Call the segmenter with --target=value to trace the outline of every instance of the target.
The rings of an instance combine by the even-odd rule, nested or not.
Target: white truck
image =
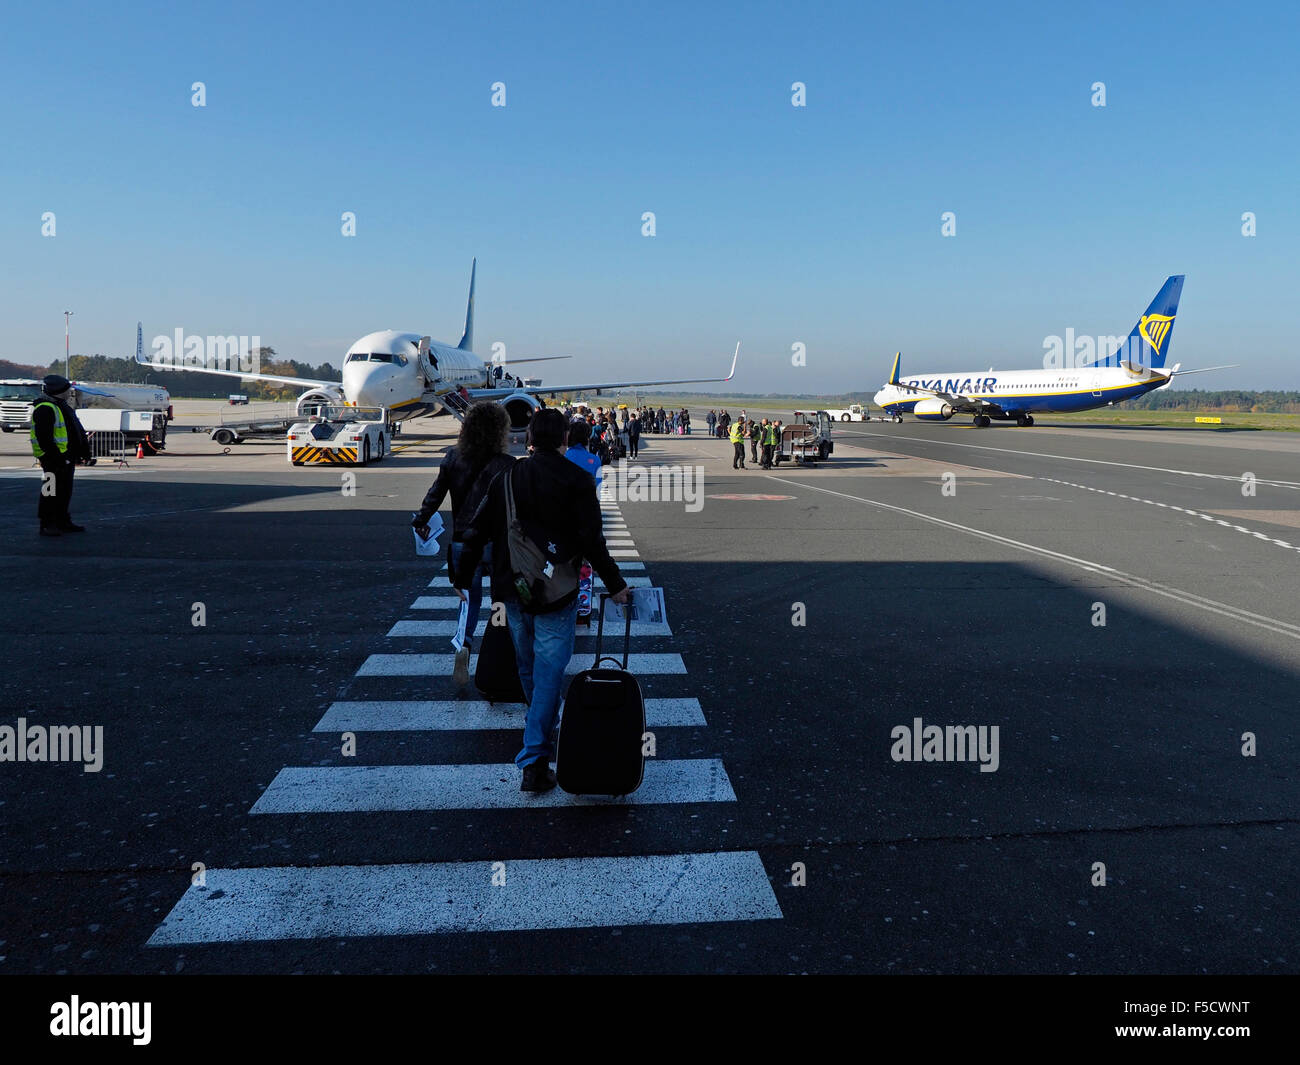
[[[77,381],[66,398],[70,406],[74,408],[87,431],[121,431],[131,433],[131,439],[144,439],[148,447],[156,451],[165,448],[167,424],[172,418],[172,408],[168,391],[158,386],[107,382],[87,382]],[[32,408],[42,391],[43,381],[28,379],[0,380],[0,428],[5,432],[30,429]],[[138,413],[138,418],[126,419],[119,416]],[[80,415],[84,412],[88,415],[95,428]]]
[[[292,424],[287,433],[287,457],[294,466],[309,464],[361,465],[384,460],[394,431],[387,408],[321,404],[306,419]]]
[[[845,408],[829,409],[825,412],[833,419],[841,422],[860,421],[870,421],[870,415],[867,409],[861,404],[854,403]]]
[[[29,379],[0,379],[0,431],[10,433],[16,430],[29,431],[31,424],[31,415],[32,407],[42,388],[42,381]]]

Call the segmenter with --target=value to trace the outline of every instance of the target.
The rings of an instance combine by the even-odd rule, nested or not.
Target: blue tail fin
[[[460,350],[471,351],[473,346],[474,293],[475,289],[476,257],[472,265],[470,286],[464,334],[458,346]]]
[[[1163,368],[1169,351],[1173,326],[1184,281],[1184,275],[1176,275],[1168,278],[1145,312],[1133,328],[1124,344],[1116,351],[1095,363],[1100,366],[1119,366],[1126,363],[1134,367]]]

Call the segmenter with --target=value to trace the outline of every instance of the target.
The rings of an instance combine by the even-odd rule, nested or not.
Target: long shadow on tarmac
[[[367,734],[360,759],[344,760],[337,736],[310,732],[332,699],[451,698],[450,678],[360,679],[353,675],[370,652],[443,650],[432,641],[385,639],[438,564],[414,559],[404,526],[411,502],[373,494],[343,506],[337,487],[139,484],[134,504],[170,502],[173,514],[107,524],[80,540],[12,548],[2,567],[13,591],[0,614],[6,640],[19,646],[36,621],[42,635],[9,665],[6,713],[56,723],[89,720],[106,728],[105,772],[46,765],[5,766],[4,930],[7,971],[326,971],[576,971],[1215,972],[1295,970],[1300,944],[1295,917],[1297,742],[1292,722],[1297,673],[1113,601],[1098,628],[1094,595],[1026,566],[995,563],[753,562],[647,564],[665,589],[674,636],[636,648],[682,653],[688,676],[642,678],[647,697],[697,696],[708,725],[660,732],[658,758],[721,758],[739,801],[685,806],[250,816],[249,809],[284,765],[508,762],[519,746],[515,731]],[[188,885],[192,861],[214,867],[448,861],[712,851],[758,849],[785,917],[775,922],[699,925],[146,949],[142,945]],[[998,727],[997,772],[972,764],[894,761],[893,728],[923,724]],[[51,545],[86,563],[30,566]],[[206,603],[207,626],[189,625],[194,600]],[[1259,755],[1242,757],[1242,733],[1258,736]],[[791,885],[794,863],[805,863],[807,887]],[[294,509],[228,509],[278,501]]]

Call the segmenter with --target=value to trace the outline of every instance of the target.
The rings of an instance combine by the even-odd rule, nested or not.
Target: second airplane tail
[[[1185,275],[1175,275],[1169,277],[1132,330],[1123,346],[1094,365],[1101,366],[1120,366],[1126,364],[1161,370],[1165,365],[1170,345],[1172,332]]]

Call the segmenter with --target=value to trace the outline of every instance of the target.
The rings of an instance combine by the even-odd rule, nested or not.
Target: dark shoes
[[[85,527],[71,522],[59,525],[58,529],[63,532],[80,532],[85,531]]]
[[[551,769],[546,759],[542,758],[524,767],[520,790],[524,792],[540,793],[550,790],[556,786],[556,777],[555,770]]]
[[[41,525],[39,534],[42,536],[56,537],[61,535],[61,532],[56,528],[52,526],[47,526]]]

